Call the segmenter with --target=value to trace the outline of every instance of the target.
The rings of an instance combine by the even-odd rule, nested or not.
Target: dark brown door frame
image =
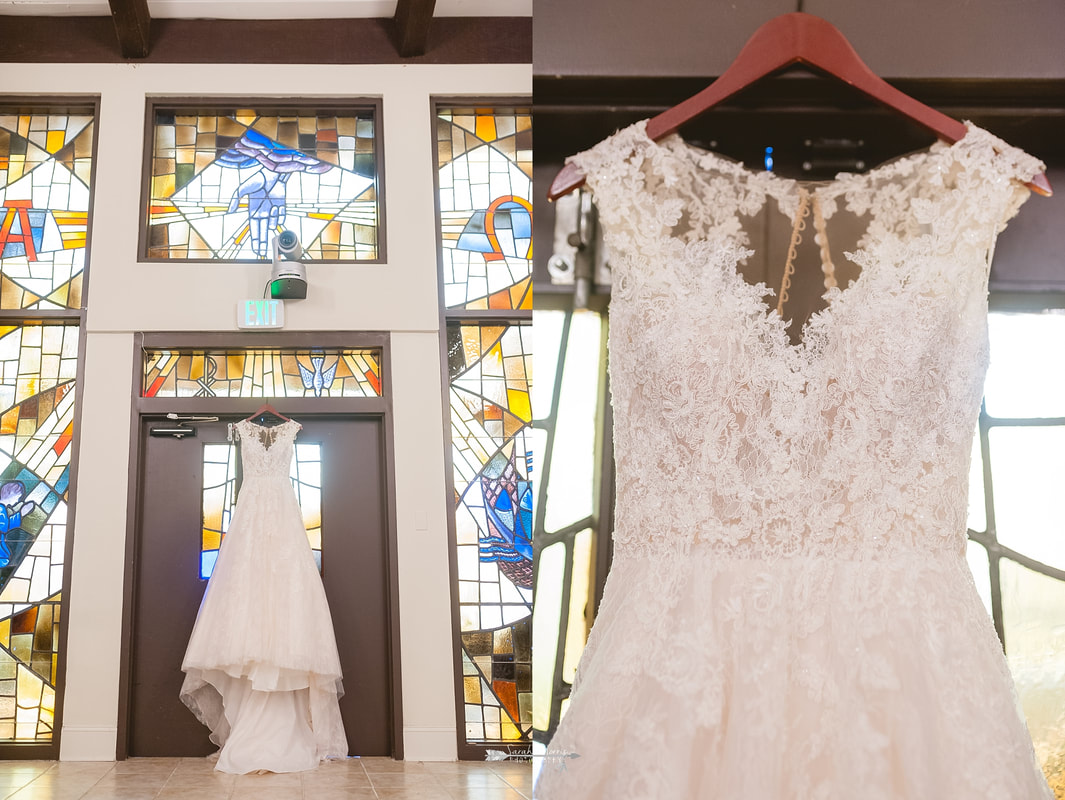
[[[390,334],[380,332],[329,332],[231,333],[136,333],[132,368],[133,406],[130,421],[130,449],[124,578],[116,758],[123,761],[129,757],[130,703],[132,672],[133,609],[137,556],[137,525],[142,505],[139,489],[139,475],[142,467],[143,445],[141,439],[142,417],[170,412],[197,414],[251,414],[262,404],[263,398],[145,398],[140,396],[143,382],[143,349],[160,348],[353,347],[379,348],[381,352],[382,397],[364,398],[293,398],[282,400],[285,413],[307,417],[355,415],[380,418],[383,423],[385,463],[382,468],[386,483],[385,516],[388,533],[385,545],[388,568],[388,591],[390,687],[392,717],[392,757],[403,760],[402,688],[401,671],[394,423],[392,401]]]

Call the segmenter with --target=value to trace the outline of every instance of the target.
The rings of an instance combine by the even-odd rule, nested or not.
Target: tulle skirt
[[[211,731],[211,740],[220,746],[217,769],[239,774],[260,770],[283,772],[313,769],[322,758],[347,756],[347,743],[338,703],[343,693],[340,664],[326,595],[307,540],[299,508],[287,477],[246,477],[232,520],[202,602],[182,666],[186,674],[180,698]]]
[[[1035,800],[1053,796],[1040,772],[1000,644],[962,554],[915,552],[860,560],[799,556],[770,561],[730,558],[696,548],[693,552],[653,558],[618,554],[613,564],[599,613],[577,672],[569,708],[549,746],[533,796],[539,800],[943,800]]]

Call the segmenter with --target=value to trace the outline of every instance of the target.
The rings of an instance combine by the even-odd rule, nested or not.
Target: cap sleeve
[[[972,179],[972,187],[980,200],[975,213],[976,221],[992,226],[995,235],[1005,229],[1007,222],[1018,213],[1020,208],[1030,195],[1030,191],[1026,185],[1037,175],[1045,171],[1046,167],[1042,161],[985,130],[967,122],[969,129],[958,155]]]
[[[573,163],[584,173],[586,185],[593,193],[600,218],[608,229],[617,227],[631,216],[630,209],[634,199],[643,195],[645,180],[643,166],[646,119],[619,131],[590,148],[566,159],[566,163]]]

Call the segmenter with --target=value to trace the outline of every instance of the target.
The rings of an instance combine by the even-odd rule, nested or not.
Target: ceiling
[[[276,63],[523,63],[531,60],[532,0],[0,0],[0,61],[97,61],[114,59],[176,62],[212,61]]]
[[[397,9],[397,0],[221,0],[148,0],[147,6],[152,18],[189,19],[297,19],[372,18],[392,17]],[[0,0],[0,15],[53,16],[112,16],[109,0]],[[433,11],[433,17],[519,17],[532,15],[532,0],[438,0]]]

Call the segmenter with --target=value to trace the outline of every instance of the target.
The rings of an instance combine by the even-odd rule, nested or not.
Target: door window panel
[[[199,568],[199,578],[206,580],[211,577],[222,541],[228,530],[237,497],[237,446],[229,443],[204,443],[203,450],[202,535]],[[297,442],[290,470],[290,477],[301,511],[310,546],[319,571],[322,567],[321,475],[321,444]]]

